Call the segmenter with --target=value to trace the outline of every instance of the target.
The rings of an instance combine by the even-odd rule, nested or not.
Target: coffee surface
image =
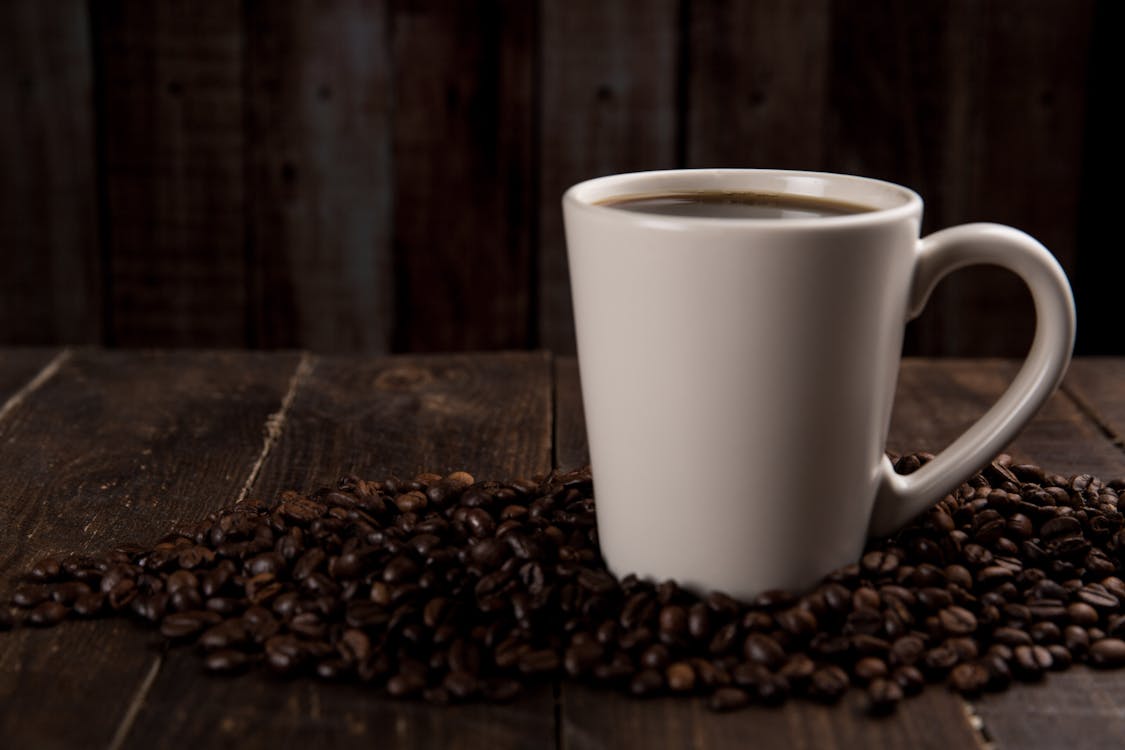
[[[633,212],[660,215],[689,217],[745,219],[816,218],[838,217],[873,211],[873,207],[815,197],[743,191],[687,191],[655,194],[620,196],[601,201],[597,204]]]

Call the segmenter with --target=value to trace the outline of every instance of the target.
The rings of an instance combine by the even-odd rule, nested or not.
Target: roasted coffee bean
[[[1035,643],[1042,644],[1054,643],[1060,641],[1062,637],[1062,632],[1058,625],[1053,622],[1039,622],[1032,625],[1029,630],[1031,638]]]
[[[540,674],[553,672],[559,668],[560,662],[558,654],[552,649],[544,649],[525,652],[518,660],[518,667],[523,674]]]
[[[891,676],[893,680],[902,690],[905,695],[914,695],[921,691],[925,684],[925,677],[919,669],[913,666],[900,666],[895,669]]]
[[[750,701],[750,696],[745,690],[735,687],[721,687],[712,694],[708,702],[708,707],[714,711],[720,712],[737,710],[748,705]]]
[[[809,689],[809,695],[823,702],[831,703],[838,700],[848,688],[849,684],[847,673],[837,666],[831,665],[818,669],[811,677]]]
[[[576,644],[572,643],[565,653],[563,664],[566,671],[570,676],[577,677],[590,673],[595,666],[600,663],[604,655],[604,648],[595,641],[590,641]],[[659,669],[664,666],[650,663],[645,665],[651,669]]]
[[[779,626],[789,634],[799,637],[809,637],[817,631],[818,624],[816,616],[810,611],[797,607],[792,607],[776,614],[775,618]]]
[[[899,638],[892,643],[890,650],[890,660],[893,665],[913,665],[921,658],[925,650],[925,644],[922,639],[916,636],[910,635]]]
[[[50,589],[44,585],[30,584],[17,586],[11,598],[11,603],[17,607],[26,608],[33,607],[47,600],[51,597]]]
[[[997,642],[1013,647],[1032,644],[1032,639],[1029,633],[1020,629],[1009,627],[1002,627],[993,630],[993,639]]]
[[[371,483],[351,476],[310,497],[285,492],[277,505],[246,503],[216,513],[190,531],[168,535],[153,546],[123,546],[99,558],[72,556],[38,562],[12,598],[29,623],[52,624],[47,609],[83,616],[121,611],[158,622],[164,638],[199,641],[211,670],[236,671],[258,660],[279,673],[311,672],[322,679],[353,679],[385,687],[393,697],[420,697],[435,703],[511,699],[522,683],[565,673],[644,694],[703,692],[718,711],[752,702],[777,703],[794,694],[832,702],[852,683],[866,685],[868,709],[880,713],[921,688],[927,676],[966,694],[1005,687],[1015,675],[1026,680],[1083,659],[1096,666],[1125,666],[1120,637],[1125,636],[1125,585],[1115,573],[1125,541],[1117,487],[1086,477],[1064,479],[1000,458],[896,536],[872,542],[860,560],[833,572],[807,594],[766,591],[747,605],[715,591],[702,597],[671,582],[649,583],[631,575],[619,581],[607,572],[598,554],[589,472],[558,474],[527,481],[474,483],[472,476],[428,474]],[[911,454],[895,464],[905,470],[919,467],[929,458]]]
[[[779,666],[785,657],[784,649],[770,636],[758,633],[750,633],[744,642],[743,652],[748,660],[773,668]]]
[[[636,673],[632,678],[629,684],[629,689],[632,694],[636,696],[642,697],[654,695],[662,691],[665,686],[664,678],[660,671],[652,668],[646,668]]]
[[[865,657],[856,662],[853,668],[853,672],[858,679],[863,683],[867,683],[877,678],[881,678],[886,676],[888,672],[887,665],[883,660],[873,657]]]
[[[58,558],[52,557],[45,557],[36,562],[30,569],[27,577],[31,580],[41,582],[47,582],[57,580],[62,572],[62,563]]]
[[[98,616],[104,612],[105,608],[105,594],[93,591],[79,596],[73,604],[73,610],[76,615],[80,617],[89,618]]]
[[[950,674],[950,684],[953,689],[964,695],[972,696],[977,695],[987,687],[990,679],[990,674],[987,668],[977,663],[963,663],[955,667]]]
[[[1117,638],[1103,638],[1090,645],[1087,656],[1087,663],[1094,667],[1105,668],[1115,668],[1125,665],[1125,641]]]
[[[1074,657],[1070,651],[1062,644],[1054,643],[1046,647],[1052,659],[1052,665],[1050,668],[1054,671],[1063,671],[1069,668],[1074,661]]]
[[[29,613],[26,620],[29,624],[41,627],[46,627],[56,625],[67,617],[69,610],[67,606],[55,601],[44,601],[34,606]]]
[[[712,629],[712,621],[711,610],[704,602],[698,602],[690,607],[688,614],[688,631],[691,637],[699,642],[707,642],[711,635]],[[813,621],[815,630],[815,618]]]
[[[1093,583],[1085,586],[1077,592],[1077,598],[1079,602],[1086,604],[1094,608],[1098,611],[1109,611],[1116,610],[1119,604],[1118,598],[1106,590],[1101,584]]]
[[[1049,541],[1060,538],[1074,536],[1081,533],[1081,525],[1075,518],[1068,516],[1058,516],[1042,524],[1040,531],[1040,535],[1044,541]]]
[[[1041,678],[1043,673],[1052,667],[1053,661],[1048,650],[1038,645],[1031,646],[1018,646],[1013,651],[1014,656],[1012,666],[1013,673],[1019,678],[1029,681],[1033,681]]]
[[[1071,653],[1080,656],[1086,653],[1089,647],[1090,641],[1087,630],[1077,625],[1066,626],[1063,635],[1063,644]]]
[[[193,611],[195,612],[175,613],[166,615],[161,622],[160,629],[161,634],[170,639],[181,639],[194,636],[209,628],[219,624],[222,620],[221,616],[215,613],[206,611]]]
[[[675,692],[687,692],[693,690],[696,684],[696,674],[691,664],[684,662],[677,662],[668,666],[665,671],[665,678],[669,689]]]
[[[233,674],[241,671],[248,666],[249,658],[244,652],[231,649],[221,649],[209,652],[205,657],[204,664],[207,670],[214,673],[227,674]]]
[[[943,676],[958,663],[958,653],[947,645],[940,645],[925,652],[921,660],[923,666],[926,672],[934,676]]]
[[[939,622],[946,633],[953,635],[966,635],[976,630],[977,626],[977,619],[970,611],[959,606],[950,606],[938,613]]]
[[[868,712],[874,715],[884,715],[893,711],[903,698],[904,692],[901,686],[893,680],[880,677],[871,681],[867,688],[867,706]]]

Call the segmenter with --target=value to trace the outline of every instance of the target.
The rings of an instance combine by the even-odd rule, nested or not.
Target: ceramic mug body
[[[903,186],[851,176],[771,170],[681,170],[612,176],[577,184],[564,195],[564,214],[582,384],[602,552],[611,570],[747,598],[771,588],[802,589],[862,553],[877,499],[893,507],[885,514],[898,524],[941,496],[903,498],[884,456],[905,322],[939,277],[961,263],[942,258],[931,282],[920,272],[922,199]],[[661,216],[621,210],[600,203],[623,196],[686,191],[748,191],[819,198],[871,207],[864,213],[818,218],[742,219]],[[1073,338],[1073,307],[1063,278],[1066,300],[1052,287],[1035,298],[1055,296],[1056,330],[1046,349],[1032,396],[1040,402],[1054,388],[1066,364]],[[962,459],[928,490],[943,493],[966,477],[977,464]],[[1013,413],[991,414],[994,433],[1012,434],[1035,410]],[[982,457],[997,437],[972,445]],[[1065,334],[1066,304],[1070,304],[1069,341]]]

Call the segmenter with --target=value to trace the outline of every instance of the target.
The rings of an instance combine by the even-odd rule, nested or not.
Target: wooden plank
[[[1125,355],[1125,340],[1121,333],[1121,313],[1118,294],[1119,280],[1125,276],[1125,254],[1106,251],[1107,239],[1115,236],[1118,230],[1116,194],[1112,187],[1117,177],[1119,160],[1111,156],[1118,152],[1119,131],[1114,122],[1117,104],[1116,86],[1119,79],[1120,41],[1118,30],[1125,27],[1125,4],[1111,0],[1095,0],[1094,17],[1089,49],[1083,138],[1082,183],[1078,188],[1079,202],[1077,249],[1072,279],[1081,320],[1075,350],[1082,354]]]
[[[937,452],[976,420],[999,396],[1014,377],[1019,363],[1013,360],[918,360],[906,360],[901,369],[888,446],[898,452],[921,450]],[[1064,392],[1057,392],[1008,449],[1017,461],[1032,461],[1060,474],[1092,473],[1106,479],[1125,475],[1125,456],[1075,404]]]
[[[986,220],[1013,225],[1035,236],[1049,248],[1072,277],[1075,269],[1082,154],[1088,55],[1093,19],[1094,0],[1038,0],[1018,7],[1002,0],[956,2],[953,16],[962,34],[957,52],[947,58],[955,64],[949,92],[960,92],[965,101],[951,124],[965,133],[957,151],[943,153],[944,163],[956,169],[959,201],[946,219],[950,223]],[[1030,342],[1034,319],[1028,293],[1016,278],[994,272],[969,272],[978,278],[953,287],[948,311],[951,335],[945,354],[1022,356]]]
[[[394,16],[395,101],[394,138],[394,240],[397,290],[395,349],[413,351],[524,348],[531,342],[533,167],[533,54],[535,4],[516,0],[496,0],[484,4],[425,1],[396,4]]]
[[[560,201],[564,189],[579,181],[606,174],[677,166],[677,99],[679,3],[675,0],[580,0],[576,2],[544,2],[540,22],[541,67],[539,169],[538,345],[562,354],[575,352],[574,330]]]
[[[1064,385],[1066,391],[1100,426],[1120,448],[1125,447],[1125,358],[1098,357],[1073,360]]]
[[[12,397],[28,388],[30,384],[49,363],[59,356],[59,350],[42,348],[5,348],[0,350],[0,414],[9,409],[8,402]]]
[[[587,687],[564,684],[561,697],[562,747],[566,750],[588,750],[619,747],[658,748],[753,748],[787,750],[794,748],[832,749],[869,748],[876,750],[909,748],[941,750],[978,748],[982,746],[967,721],[959,700],[942,689],[931,689],[901,704],[898,711],[890,717],[871,719],[864,714],[863,695],[853,690],[836,706],[825,706],[802,701],[790,701],[780,708],[753,706],[730,714],[717,714],[708,710],[703,700],[667,698],[640,700]]]
[[[151,542],[177,521],[197,519],[235,498],[262,450],[262,428],[285,394],[296,356],[227,353],[135,354],[78,351],[61,365],[59,372],[0,421],[0,513],[6,521],[0,528],[0,599],[7,601],[16,575],[43,554],[73,551],[94,553],[133,539]],[[128,720],[162,658],[144,645],[149,638],[123,619],[70,623],[51,630],[20,629],[0,636],[0,733],[8,747],[106,747]]]
[[[823,168],[831,53],[830,2],[821,0],[796,4],[782,0],[749,3],[727,0],[690,4],[690,59],[684,62],[688,70],[686,154],[686,166],[815,169]]]
[[[0,278],[0,343],[32,345],[98,342],[101,334],[100,268],[94,158],[93,72],[87,4],[84,0],[62,0],[50,3],[18,0],[0,3],[0,165],[0,250],[5,260]]]
[[[103,117],[105,180],[107,206],[110,319],[109,343],[128,346],[238,346],[246,343],[246,287],[243,172],[242,22],[241,3],[236,0],[196,3],[185,1],[115,0],[90,4],[104,88],[98,105]]]
[[[973,703],[987,734],[999,748],[1046,748],[1068,747],[1101,748],[1121,747],[1125,733],[1125,716],[1116,699],[1125,689],[1125,674],[1118,672],[1093,672],[1085,668],[1075,668],[1063,675],[1051,675],[1041,686],[1020,686],[1007,692],[987,696]],[[939,449],[980,414],[998,397],[1015,372],[1016,363],[1000,361],[920,361],[906,362],[902,369],[890,444],[902,450]],[[1017,460],[1033,461],[1059,474],[1092,473],[1106,480],[1125,475],[1125,453],[1112,443],[1064,392],[1057,393],[1009,449]],[[1120,367],[1102,370],[1098,363],[1077,363],[1068,381],[1068,390],[1084,380],[1106,387],[1108,393],[1123,391],[1125,374]]]
[[[365,477],[411,476],[423,469],[442,471],[465,469],[481,479],[528,475],[550,469],[551,411],[550,364],[544,353],[368,359],[342,357],[318,359],[297,393],[277,443],[263,467],[252,495],[270,498],[283,488],[315,488],[349,471]],[[465,706],[438,710],[424,705],[393,702],[353,685],[326,685],[304,680],[279,683],[254,674],[229,680],[200,680],[198,657],[184,650],[172,650],[147,697],[124,747],[214,746],[238,741],[240,747],[425,747],[444,748],[547,747],[554,743],[554,699],[549,685],[504,706]]]
[[[268,348],[300,346],[318,351],[386,351],[389,347],[393,307],[391,248],[392,176],[391,134],[392,78],[387,1],[343,0],[329,4],[305,0],[278,3],[255,0],[246,5],[246,87],[247,211],[253,342]]]
[[[640,701],[578,684],[563,683],[560,700],[562,747],[571,750],[629,745],[648,748],[741,748],[751,739],[755,748],[804,748],[978,748],[979,739],[968,723],[961,700],[941,689],[930,689],[903,703],[894,715],[876,721],[863,716],[863,696],[852,690],[839,707],[826,707],[802,701],[791,701],[779,710],[755,706],[732,714],[715,715],[698,699]],[[577,466],[588,461],[585,442],[569,431],[583,429],[584,423],[570,415],[581,412],[576,360],[563,358],[557,363],[556,424],[557,465]]]
[[[586,434],[586,423],[582,400],[581,383],[577,359],[572,357],[558,357],[554,361],[554,382],[555,386],[554,401],[554,463],[556,468],[564,471],[579,468],[589,463],[589,457]]]
[[[950,82],[954,70],[965,67],[966,45],[963,3],[949,0],[923,0],[907,6],[887,0],[867,4],[847,0],[833,4],[830,103],[831,116],[826,122],[825,168],[895,181],[917,190],[926,202],[923,230],[927,232],[959,222],[961,216],[950,208],[967,188],[966,172],[975,166],[966,160],[964,140],[967,112],[965,86],[973,82],[960,79],[956,88]],[[938,287],[923,315],[907,328],[904,349],[911,354],[948,354],[958,331],[952,330],[954,290],[977,270],[962,272]]]
[[[1018,227],[1041,239],[1073,272],[1088,48],[1093,1],[1042,0],[1017,6],[1001,1],[925,0],[907,5],[890,1],[847,0],[833,4],[831,106],[827,129],[827,168],[888,179],[914,187],[926,201],[925,231],[972,221],[997,221]],[[961,272],[939,286],[927,312],[908,330],[908,353],[1022,356],[1032,335],[1033,315],[1028,295],[1019,280],[998,270],[978,268]]]

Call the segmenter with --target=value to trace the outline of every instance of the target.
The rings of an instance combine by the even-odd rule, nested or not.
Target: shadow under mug
[[[1038,241],[1015,229],[995,224],[966,224],[919,239],[923,200],[911,190],[891,183],[847,175],[776,170],[719,169],[646,172],[596,178],[571,187],[562,198],[600,546],[610,570],[748,598],[772,588],[803,590],[834,569],[859,558],[868,535],[887,535],[941,498],[999,452],[1031,418],[1062,380],[1074,344],[1075,316],[1070,287],[1057,261]],[[933,460],[909,476],[897,475],[884,453],[906,321],[918,315],[939,279],[971,263],[1002,266],[1022,277],[1032,294],[1038,324],[1028,357],[1009,388],[991,409]],[[621,197],[696,191],[750,192],[858,204],[871,209],[850,215],[810,218],[724,218],[646,214],[603,204]]]

